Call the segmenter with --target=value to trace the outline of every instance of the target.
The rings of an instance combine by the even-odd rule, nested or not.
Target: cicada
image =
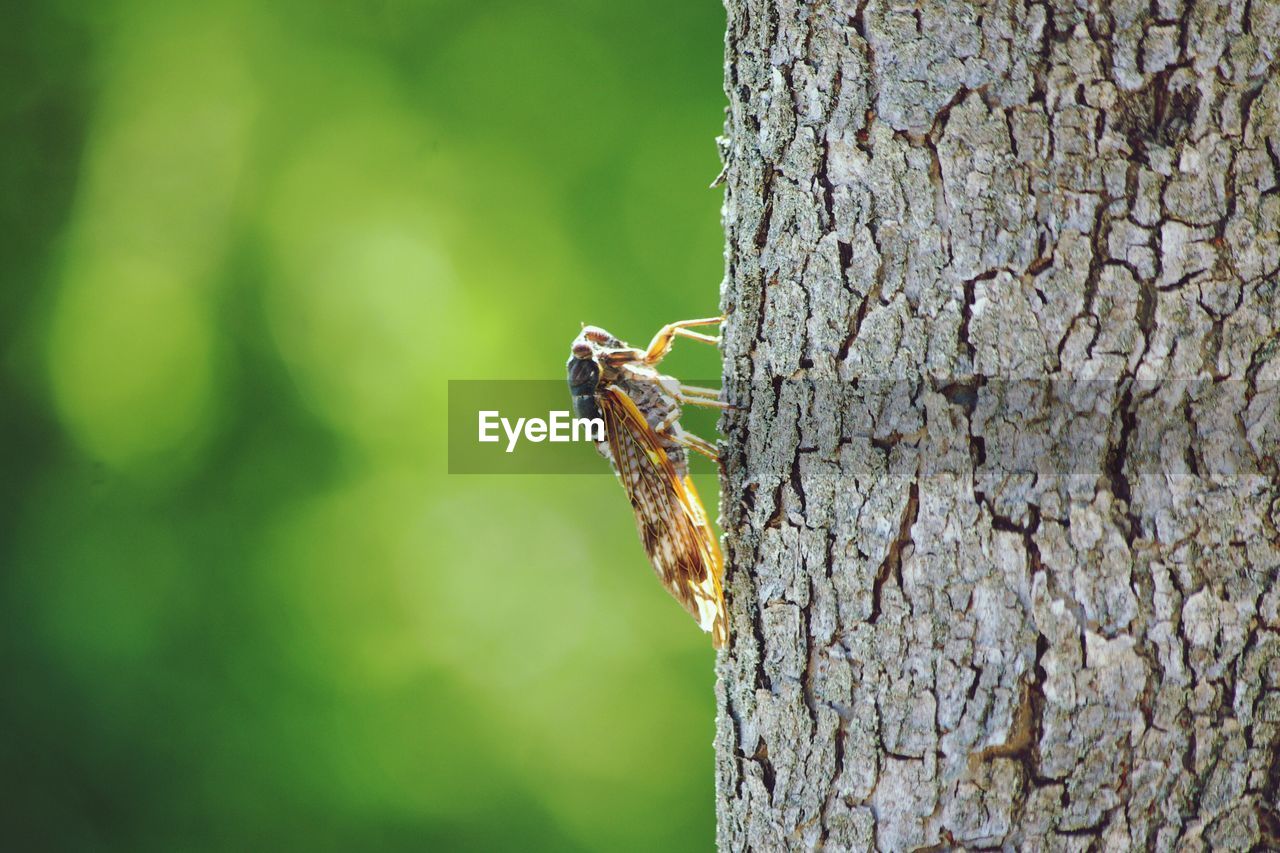
[[[668,591],[712,637],[715,649],[727,645],[728,631],[722,590],[723,556],[688,470],[688,450],[718,460],[715,445],[684,430],[679,422],[683,404],[727,408],[715,390],[685,385],[655,369],[679,337],[717,345],[720,339],[690,329],[721,323],[721,317],[672,323],[659,330],[645,350],[634,348],[601,328],[585,325],[573,342],[566,369],[576,417],[603,419],[606,437],[596,445],[599,452],[609,460],[632,505],[641,542],[658,577]]]

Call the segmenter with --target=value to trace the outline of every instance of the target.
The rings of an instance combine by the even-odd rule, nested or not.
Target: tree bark
[[[1280,842],[1280,489],[1276,486],[1280,413],[1280,74],[1280,1],[1160,0],[1109,3],[935,2],[727,0],[724,384],[740,410],[726,414],[722,509],[732,641],[718,663],[717,814],[721,849],[1274,849]]]

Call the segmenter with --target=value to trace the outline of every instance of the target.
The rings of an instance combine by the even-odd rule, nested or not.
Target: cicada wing
[[[722,589],[723,559],[716,539],[692,481],[677,471],[662,442],[633,401],[624,391],[612,385],[599,390],[598,403],[606,424],[606,435],[614,466],[633,507],[640,538],[656,574],[673,597],[696,619],[703,630],[711,633],[715,649],[727,644],[727,625]]]
[[[708,568],[707,576],[695,587],[695,595],[701,607],[705,606],[712,615],[709,629],[700,617],[700,624],[712,633],[713,645],[717,650],[727,645],[727,618],[723,597],[723,558],[718,539],[712,528],[691,477],[687,475],[681,479],[687,496],[684,505],[690,509],[690,518],[696,530],[699,543],[703,551],[704,563]]]

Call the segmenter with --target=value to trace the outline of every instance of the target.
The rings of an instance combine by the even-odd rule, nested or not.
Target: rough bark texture
[[[1280,429],[1280,235],[1280,1],[1154,0],[1086,5],[1076,2],[727,0],[725,381],[743,411],[727,415],[723,506],[733,643],[719,662],[717,754],[719,843],[723,849],[1273,849],[1280,841],[1280,505],[1276,451]]]

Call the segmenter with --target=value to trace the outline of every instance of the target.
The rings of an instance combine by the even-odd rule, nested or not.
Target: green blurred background
[[[0,717],[6,843],[47,850],[654,850],[705,850],[713,846],[713,655],[706,637],[656,583],[639,547],[625,497],[610,476],[466,477],[446,474],[446,379],[561,378],[568,344],[584,320],[642,344],[663,321],[715,313],[722,267],[715,137],[722,125],[723,10],[714,0],[493,2],[397,0],[172,3],[57,0],[7,4],[0,40],[0,234],[4,271],[0,300],[0,651],[6,686]],[[718,376],[714,354],[694,345],[671,356],[672,368],[689,376]]]

